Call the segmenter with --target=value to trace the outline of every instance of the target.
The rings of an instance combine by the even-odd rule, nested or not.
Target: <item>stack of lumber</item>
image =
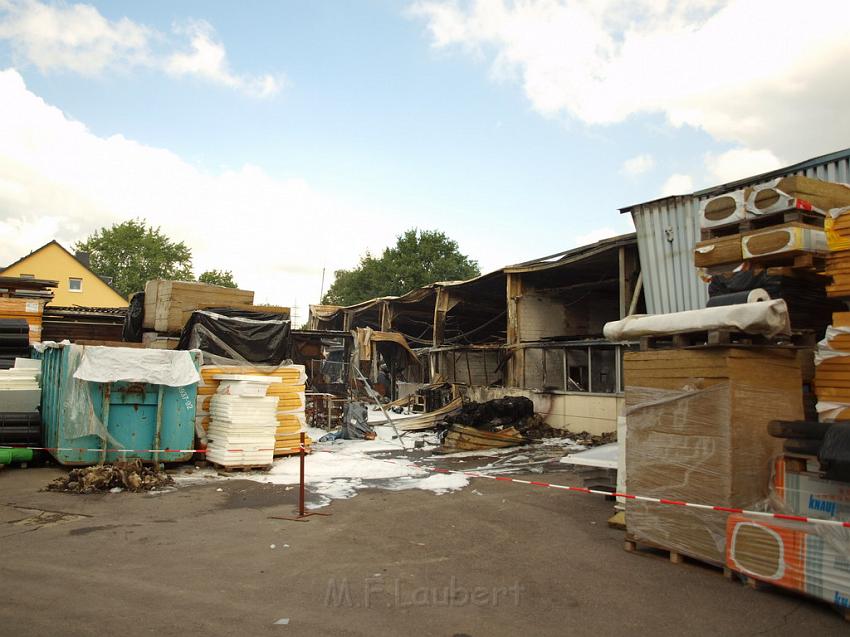
[[[217,393],[210,398],[210,422],[207,432],[208,443],[206,457],[208,461],[229,468],[237,467],[242,468],[267,467],[272,464],[275,444],[276,413],[278,401],[277,396],[265,396],[268,386],[280,382],[278,378],[266,376],[231,374],[217,374],[214,378],[220,382]]]
[[[229,308],[279,314],[284,318],[288,318],[290,311],[288,307],[260,305],[254,305],[254,291],[229,288],[196,282],[172,281],[156,279],[146,282],[145,291],[143,329],[157,334],[147,339],[152,347],[169,348],[167,343],[157,341],[178,335],[195,310],[210,308]]]
[[[219,382],[215,377],[224,374],[236,374],[250,376],[272,377],[280,380],[280,383],[270,385],[266,395],[275,397],[278,401],[275,414],[277,425],[275,432],[274,455],[279,456],[299,453],[300,434],[306,427],[305,369],[303,365],[285,365],[277,367],[265,366],[227,366],[205,365],[200,369],[201,379],[198,389],[196,420],[196,429],[207,430],[211,421],[210,409],[213,396],[217,393]],[[306,442],[308,448],[312,441],[308,436]]]
[[[817,398],[818,419],[823,422],[842,420],[850,420],[850,312],[835,312],[833,316],[833,324],[827,331],[825,338],[818,345],[815,373],[815,390]]]
[[[825,273],[831,277],[831,283],[827,288],[827,293],[830,297],[842,299],[850,299],[850,214],[847,214],[847,209],[835,209],[828,219],[827,240],[829,251]]]
[[[60,342],[65,339],[75,343],[96,341],[118,345],[123,345],[123,325],[127,312],[126,308],[65,307],[48,305],[44,308],[42,340]]]
[[[6,298],[0,297],[0,319],[21,319],[25,320],[28,326],[28,339],[30,344],[38,342],[42,340],[42,320],[45,302],[41,299],[11,298]]]

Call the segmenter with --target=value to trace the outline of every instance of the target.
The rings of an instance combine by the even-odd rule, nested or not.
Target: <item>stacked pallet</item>
[[[801,369],[795,351],[789,347],[740,347],[691,349],[662,349],[624,354],[625,397],[627,418],[626,462],[628,491],[642,495],[696,503],[710,503],[722,506],[748,508],[760,504],[768,495],[771,459],[782,449],[780,440],[768,436],[767,425],[773,419],[799,419],[802,415]],[[626,505],[626,523],[630,540],[720,565],[724,562],[725,517],[717,513],[629,500]]]
[[[207,432],[208,442],[206,460],[226,468],[266,468],[272,464],[275,444],[277,397],[265,395],[269,386],[281,382],[276,377],[253,375],[229,374],[217,374],[213,378],[220,382],[216,393],[210,400],[210,422]]]
[[[831,283],[827,288],[827,293],[830,297],[843,300],[850,299],[850,214],[847,214],[848,208],[833,209],[828,219],[826,236],[829,253],[826,266],[826,274],[831,277]]]
[[[825,337],[818,345],[815,373],[815,390],[817,398],[818,419],[822,422],[829,422],[841,420],[850,420],[850,312],[835,312],[833,316],[833,324],[827,330]]]
[[[710,198],[702,202],[700,209],[701,240],[695,247],[694,264],[704,270],[706,276],[712,283],[710,295],[740,292],[771,285],[771,297],[786,299],[794,329],[807,329],[822,333],[835,306],[827,296],[826,287],[830,280],[823,273],[829,251],[827,225],[834,234],[833,225],[825,211],[850,205],[850,186],[800,176],[794,176]],[[850,259],[847,259],[848,288],[850,292]],[[762,279],[751,287],[743,287],[756,278]],[[730,297],[719,302],[739,302]]]
[[[161,335],[178,335],[195,310],[210,308],[229,308],[280,314],[287,319],[289,315],[289,308],[280,306],[254,305],[254,292],[250,291],[195,282],[175,281],[157,279],[146,282],[145,289],[143,328],[147,331],[155,332]]]
[[[220,382],[215,376],[226,374],[235,374],[277,378],[280,382],[269,386],[267,395],[278,399],[275,415],[277,422],[275,433],[274,455],[279,456],[299,453],[300,434],[306,427],[306,400],[305,391],[306,373],[303,365],[263,366],[226,366],[204,365],[200,371],[202,379],[198,389],[196,420],[196,430],[200,429],[207,430],[211,421],[211,405],[213,396],[217,393]],[[312,442],[307,436],[307,446]]]
[[[30,344],[41,341],[42,329],[42,320],[45,302],[43,299],[16,298],[6,298],[0,297],[0,319],[22,319],[26,321],[28,328],[28,340]]]

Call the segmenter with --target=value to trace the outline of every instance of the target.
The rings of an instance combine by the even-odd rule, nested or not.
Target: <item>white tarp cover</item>
[[[709,330],[731,330],[770,337],[781,335],[790,335],[790,324],[787,307],[783,299],[769,301],[729,305],[667,314],[649,315],[632,315],[621,320],[606,323],[603,332],[607,339],[616,341],[632,339],[647,336],[660,336]]]
[[[186,386],[200,381],[200,375],[196,369],[190,351],[182,351],[96,346],[86,346],[83,351],[81,362],[74,374],[74,378],[86,381],[107,383],[120,381],[139,382],[176,387]]]

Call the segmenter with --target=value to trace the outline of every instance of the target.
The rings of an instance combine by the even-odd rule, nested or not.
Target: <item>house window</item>
[[[21,273],[20,275],[19,273],[19,278],[28,279],[33,279],[36,277],[32,274],[27,274]]]
[[[82,292],[82,278],[69,278],[69,291],[74,292]]]

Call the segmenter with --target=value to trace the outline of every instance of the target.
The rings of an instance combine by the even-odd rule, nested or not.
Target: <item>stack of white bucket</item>
[[[278,423],[276,415],[278,400],[277,396],[266,396],[269,385],[280,382],[279,378],[263,376],[221,374],[213,377],[220,382],[216,393],[210,401],[210,423],[207,433],[207,460],[226,467],[256,467],[272,465],[275,443],[275,433]]]

